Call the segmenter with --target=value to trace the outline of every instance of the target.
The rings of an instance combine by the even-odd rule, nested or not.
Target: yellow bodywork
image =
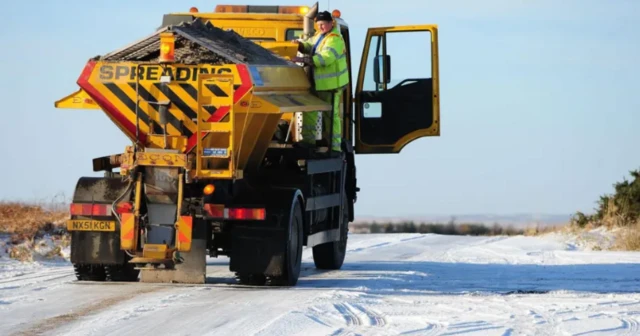
[[[137,145],[136,154],[144,153],[144,149],[162,149],[173,150],[177,156],[170,163],[158,161],[145,161],[139,156],[125,158],[121,172],[124,176],[135,165],[179,166],[187,168],[188,180],[215,178],[242,178],[246,170],[258,165],[271,142],[271,138],[280,119],[294,124],[294,112],[330,110],[331,106],[312,94],[311,82],[302,68],[296,65],[261,66],[248,64],[199,65],[94,61],[90,61],[79,80],[80,90],[56,102],[57,108],[71,108],[102,109],[120,130]],[[369,28],[357,77],[359,83],[352,93],[351,86],[347,87],[341,108],[345,116],[344,138],[349,142],[353,141],[356,153],[396,153],[416,138],[440,135],[440,100],[439,89],[438,32],[436,24],[389,27]],[[432,67],[432,105],[423,109],[434,121],[429,127],[412,130],[392,143],[374,144],[362,140],[362,102],[363,84],[367,68],[371,68],[369,51],[374,36],[384,38],[388,32],[407,32],[428,30],[431,34],[431,62],[424,62],[424,66]],[[302,35],[304,22],[302,14],[220,13],[174,13],[169,15],[202,19],[222,29],[230,29],[285,58],[296,57],[297,46],[291,39]],[[164,103],[169,103],[166,125],[160,125],[160,109]],[[356,69],[349,57],[349,70],[354,73]],[[380,90],[389,91],[385,83]],[[354,120],[355,131],[349,127]],[[224,85],[226,81],[232,82],[232,86]],[[212,75],[228,76],[223,78]]]
[[[273,14],[251,13],[206,13],[174,13],[174,15],[189,15],[204,20],[209,21],[215,26],[225,30],[231,29],[246,38],[258,42],[276,42],[291,41],[290,37],[299,38],[303,32],[303,16],[299,14]]]
[[[84,90],[80,89],[75,92],[55,102],[55,107],[65,109],[101,109]]]
[[[230,64],[221,65],[145,64],[130,62],[112,62],[90,61],[78,84],[97,98],[95,102],[120,129],[135,143],[141,146],[135,153],[129,148],[121,157],[121,174],[125,175],[136,166],[177,166],[186,168],[191,179],[221,178],[242,178],[244,170],[259,164],[270,143],[279,120],[284,119],[291,120],[293,112],[328,110],[331,106],[310,93],[311,84],[300,66],[254,66]],[[160,105],[169,101],[166,125],[161,124]],[[140,148],[175,150],[175,153],[154,153],[141,151]],[[189,158],[191,153],[196,155],[195,161]],[[165,76],[171,76],[173,80],[165,81]],[[58,107],[65,107],[59,102]]]

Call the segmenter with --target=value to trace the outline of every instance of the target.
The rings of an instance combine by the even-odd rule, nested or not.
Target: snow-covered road
[[[347,258],[342,271],[316,272],[309,250],[303,257],[303,272],[297,288],[253,288],[237,286],[223,258],[209,260],[207,286],[143,284],[80,284],[75,282],[72,269],[67,263],[23,265],[4,259],[0,264],[0,334],[121,335],[414,335],[640,335],[640,253],[583,251],[558,239],[533,237],[472,237],[407,234],[350,235]]]

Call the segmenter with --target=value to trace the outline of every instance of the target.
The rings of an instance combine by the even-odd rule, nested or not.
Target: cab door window
[[[365,153],[398,153],[407,143],[424,136],[439,136],[439,113],[437,63],[437,38],[433,35],[436,31],[435,26],[406,26],[404,27],[370,28],[367,37],[356,92],[356,134],[356,152]]]

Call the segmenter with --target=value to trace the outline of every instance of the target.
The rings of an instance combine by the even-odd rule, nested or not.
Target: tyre
[[[312,248],[314,263],[317,269],[333,270],[337,270],[342,267],[346,254],[349,214],[348,197],[343,194],[343,206],[342,204],[343,211],[339,229],[340,231],[340,241],[333,242],[317,245]]]
[[[101,265],[82,265],[74,264],[74,270],[76,277],[79,281],[106,281],[106,275],[104,267]]]
[[[236,278],[239,283],[243,285],[254,286],[261,286],[265,285],[266,281],[267,280],[265,275],[261,274],[254,274],[236,273]]]
[[[271,284],[279,286],[295,286],[299,278],[301,267],[301,261],[303,242],[303,219],[302,208],[299,200],[296,198],[288,219],[288,225],[286,231],[287,238],[286,241],[283,275],[272,279]]]
[[[133,282],[137,281],[141,270],[136,270],[134,264],[126,263],[122,265],[109,265],[105,266],[106,281],[121,282]],[[130,257],[127,257],[127,261],[131,259]]]

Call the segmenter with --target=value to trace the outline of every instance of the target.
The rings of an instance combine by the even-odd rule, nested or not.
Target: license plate
[[[87,220],[69,220],[67,223],[67,230],[70,231],[115,231],[116,226],[116,222],[114,221]]]

